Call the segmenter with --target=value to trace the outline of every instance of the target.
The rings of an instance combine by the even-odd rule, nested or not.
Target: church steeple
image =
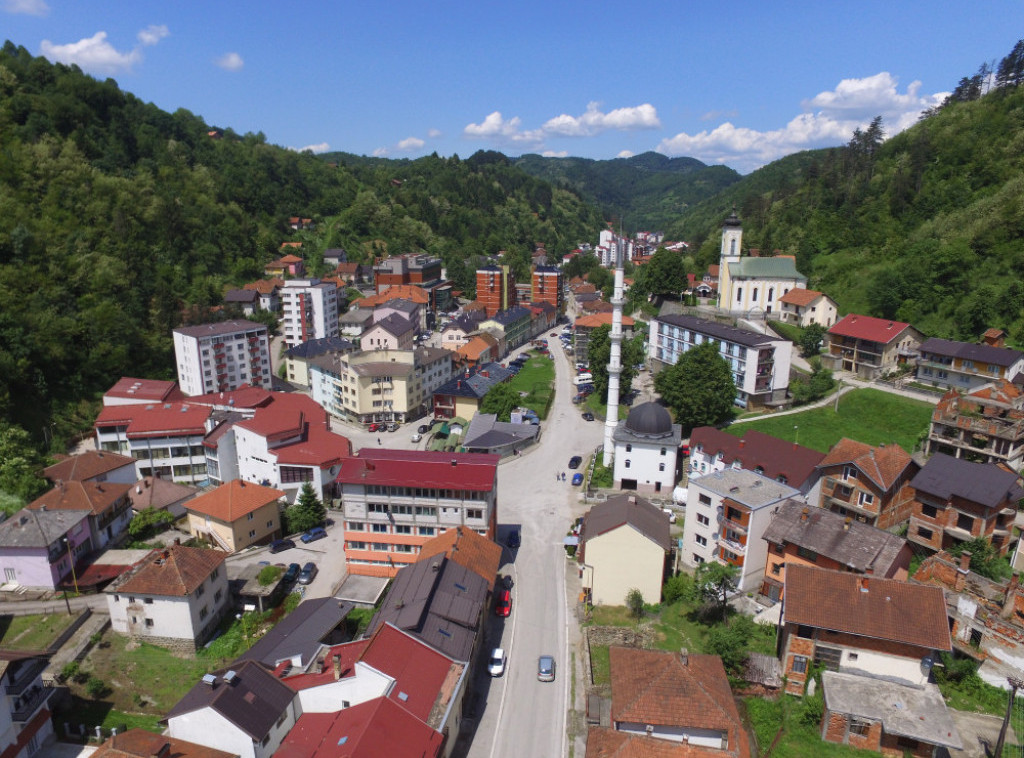
[[[720,265],[724,265],[728,261],[734,261],[739,259],[740,255],[742,239],[742,224],[736,213],[734,208],[732,214],[725,220],[722,230],[722,239],[720,257]]]

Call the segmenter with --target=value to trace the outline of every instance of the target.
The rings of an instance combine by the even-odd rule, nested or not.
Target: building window
[[[387,533],[388,529],[387,524],[372,524],[372,531],[376,533]]]
[[[202,597],[205,592],[205,587],[201,584],[195,589],[195,597],[197,598]]]
[[[467,518],[472,519],[483,519],[483,513],[482,509],[467,509],[466,514]]]
[[[696,566],[705,562],[705,559],[701,556],[697,554],[693,554],[693,561]]]
[[[208,608],[205,606],[203,606],[200,611],[200,612],[199,616],[201,620],[205,619],[208,614]]]
[[[666,448],[664,447],[663,446],[660,450],[660,454],[661,456],[665,456],[666,454]]]
[[[248,533],[249,538],[255,538],[256,534],[256,530],[250,530],[249,535]]]
[[[968,532],[972,532],[974,519],[966,514],[958,514],[957,523],[957,528],[964,530]]]
[[[707,540],[704,536],[697,534],[699,535],[695,535],[695,541],[698,545],[705,546],[707,545]]]
[[[922,515],[931,518],[935,518],[937,515],[937,509],[934,505],[923,504],[921,508]]]
[[[352,531],[364,531],[365,527],[364,523],[360,522],[346,522],[346,529]]]
[[[858,501],[859,505],[864,506],[868,506],[873,505],[874,495],[868,492],[862,491],[859,492]]]
[[[145,622],[145,626],[148,628],[152,628],[154,625],[154,620],[146,617]]]
[[[215,593],[214,597],[215,603],[219,603],[220,600],[223,594],[221,589],[218,589]]]
[[[702,525],[707,526],[709,525],[709,517],[703,514],[697,514],[697,522]]]
[[[251,513],[247,514],[247,520],[251,521],[254,517],[254,513],[250,512]]]
[[[625,468],[628,469],[631,467],[631,463],[630,459],[626,459],[624,465]]]
[[[793,659],[792,670],[795,673],[799,673],[801,674],[806,673],[808,660],[807,657],[799,655],[795,655]]]
[[[797,637],[804,639],[813,639],[813,627],[805,625],[798,625],[797,632]]]
[[[146,597],[148,598],[144,598],[144,604],[153,604],[154,600],[150,597]]]
[[[933,537],[933,531],[922,527],[917,527],[917,533],[920,538],[924,540],[930,541]]]
[[[797,547],[797,555],[802,558],[808,561],[813,562],[817,561],[818,554],[815,552],[810,550],[803,547]]]
[[[627,443],[625,447],[625,452],[631,452],[632,448],[632,445],[629,443]]]
[[[781,563],[773,563],[771,569],[771,573],[774,575],[780,575],[783,564]]]
[[[699,503],[706,505],[711,505],[711,499],[708,495],[701,493],[698,497]]]
[[[659,466],[659,470],[660,472],[664,472],[665,470],[665,463],[660,463]]]
[[[849,729],[850,733],[855,735],[864,736],[868,734],[871,723],[868,721],[851,716],[849,723]]]
[[[844,466],[843,479],[851,479],[856,480],[858,477],[858,473],[856,468],[852,466]]]

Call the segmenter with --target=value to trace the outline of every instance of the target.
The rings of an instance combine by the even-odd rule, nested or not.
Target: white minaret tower
[[[603,455],[603,466],[611,468],[614,455],[614,445],[613,436],[618,423],[621,364],[622,316],[624,278],[623,265],[624,245],[619,245],[616,254],[613,296],[612,299],[613,313],[610,337],[610,360],[607,367],[609,379]]]

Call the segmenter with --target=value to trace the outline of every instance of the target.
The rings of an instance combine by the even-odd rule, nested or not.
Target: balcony
[[[47,661],[40,659],[29,659],[21,663],[20,667],[8,675],[9,683],[5,685],[5,693],[9,696],[19,696],[34,685],[40,685],[40,676],[47,666]]]
[[[12,721],[19,724],[27,723],[36,715],[54,692],[54,688],[45,686],[40,683],[13,701],[11,715]]]

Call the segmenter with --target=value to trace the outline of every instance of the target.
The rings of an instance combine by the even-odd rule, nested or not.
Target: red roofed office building
[[[924,338],[918,330],[906,323],[855,314],[849,314],[833,326],[827,333],[824,361],[826,366],[832,369],[852,372],[865,379],[873,379],[888,371],[896,370],[900,362],[913,357]]]
[[[103,395],[103,405],[145,404],[181,401],[184,397],[180,391],[176,382],[170,381],[122,377]]]
[[[498,455],[379,449],[363,449],[357,457],[346,458],[336,479],[345,518],[345,550],[349,573],[393,577],[400,567],[417,561],[420,546],[447,529],[461,527],[471,529],[491,539],[495,539],[497,519],[497,473]]]

